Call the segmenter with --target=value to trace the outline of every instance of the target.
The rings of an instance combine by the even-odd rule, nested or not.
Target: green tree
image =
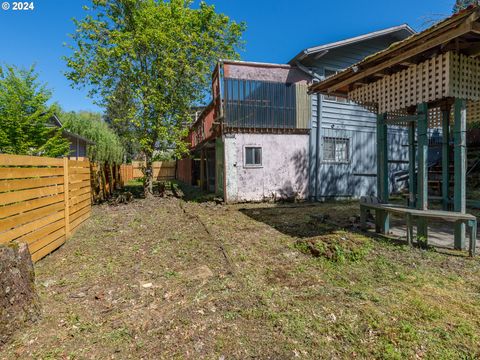
[[[135,118],[135,107],[133,101],[133,95],[127,84],[125,82],[118,84],[114,92],[108,101],[104,118],[105,120],[119,136],[125,150],[126,160],[130,161],[138,157],[140,153],[140,148],[138,143],[135,138],[135,126],[133,125]]]
[[[453,10],[454,13],[458,12],[472,5],[478,5],[478,0],[456,0]]]
[[[78,112],[61,112],[59,116],[65,129],[69,131],[84,137],[96,143],[88,147],[88,157],[93,161],[121,164],[123,159],[124,151],[122,144],[117,134],[110,128],[108,124],[103,121],[102,114],[84,111]]]
[[[69,154],[69,142],[62,137],[61,129],[52,125],[51,119],[56,106],[47,104],[51,97],[51,93],[44,84],[40,84],[34,68],[26,69],[19,69],[13,66],[0,67],[0,153],[57,157]]]
[[[127,84],[129,101],[123,111],[127,116],[122,119],[130,124],[124,127],[131,133],[146,161],[144,188],[146,197],[152,193],[152,162],[156,152],[175,147],[177,156],[186,151],[186,145],[183,141],[188,132],[189,113],[192,106],[202,101],[211,78],[211,71],[218,58],[239,58],[236,49],[242,45],[241,36],[246,26],[232,21],[225,15],[216,13],[214,7],[201,2],[197,8],[192,8],[192,0],[93,0],[93,5],[83,20],[75,21],[77,30],[72,36],[74,42],[72,56],[65,58],[70,71],[66,75],[76,86],[89,85],[91,96],[104,106],[116,102],[120,85]]]

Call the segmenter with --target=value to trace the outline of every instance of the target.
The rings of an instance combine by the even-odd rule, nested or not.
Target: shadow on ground
[[[184,201],[198,203],[209,202],[217,200],[220,202],[223,200],[216,198],[215,194],[206,192],[199,187],[189,185],[179,181],[173,181],[169,183],[174,187],[179,190],[180,196]]]
[[[248,207],[240,208],[239,211],[255,221],[263,223],[286,235],[296,238],[304,239],[331,235],[343,230],[351,232],[361,233],[378,242],[382,242],[401,247],[407,245],[406,239],[399,236],[398,231],[393,233],[394,237],[387,237],[376,233],[372,230],[368,231],[362,231],[359,227],[359,210],[357,201],[342,201],[340,202],[314,203],[297,204],[293,205],[280,204],[267,207]],[[397,227],[403,220],[395,219],[392,223]],[[414,243],[414,246],[423,247],[426,245]]]
[[[289,236],[300,238],[308,238],[328,234],[343,228],[349,228],[353,225],[349,218],[355,215],[355,203],[347,202],[349,203],[335,203],[325,204],[309,203],[293,205],[282,204],[265,207],[248,207],[239,209],[243,214],[256,221],[264,223],[270,226],[280,232]]]

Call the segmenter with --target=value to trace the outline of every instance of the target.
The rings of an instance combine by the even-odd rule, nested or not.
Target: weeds
[[[60,249],[37,264],[36,274],[44,315],[39,322],[18,335],[0,351],[1,359],[126,358],[262,358],[283,359],[296,358],[315,359],[319,358],[446,359],[456,358],[471,359],[480,357],[478,345],[480,341],[479,261],[406,247],[391,241],[373,240],[349,229],[348,220],[358,209],[357,204],[339,202],[327,204],[284,206],[260,204],[236,206],[225,206],[197,201],[185,202],[171,198],[154,198],[112,208],[106,205],[94,208],[93,218]],[[230,254],[234,274],[228,272],[219,244]],[[199,217],[205,227],[184,213],[183,208]],[[326,223],[319,222],[326,214],[332,214]]]

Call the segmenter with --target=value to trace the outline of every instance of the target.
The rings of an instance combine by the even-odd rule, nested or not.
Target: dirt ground
[[[367,238],[350,228],[349,218],[358,213],[357,203],[344,203],[292,205],[264,204],[227,206],[168,198],[138,199],[129,204],[116,206],[95,206],[92,218],[60,249],[36,265],[37,286],[43,307],[41,320],[20,331],[0,351],[2,359],[271,359],[342,359],[346,358],[419,359],[480,358],[480,263],[461,254],[415,249],[388,240]]]

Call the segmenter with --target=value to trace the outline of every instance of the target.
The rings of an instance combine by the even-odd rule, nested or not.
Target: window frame
[[[243,148],[243,162],[244,168],[262,168],[263,166],[263,148],[261,145],[255,144],[248,144],[250,145],[245,145]],[[250,149],[259,149],[260,151],[260,163],[258,164],[247,164],[247,150]],[[255,159],[255,154],[254,157]]]
[[[350,151],[351,147],[351,139],[347,137],[324,136],[322,136],[322,162],[330,164],[351,164],[351,155]],[[334,159],[326,159],[325,154],[325,145],[327,140],[333,140],[333,145]],[[346,155],[345,160],[337,160],[337,141],[346,145]]]

